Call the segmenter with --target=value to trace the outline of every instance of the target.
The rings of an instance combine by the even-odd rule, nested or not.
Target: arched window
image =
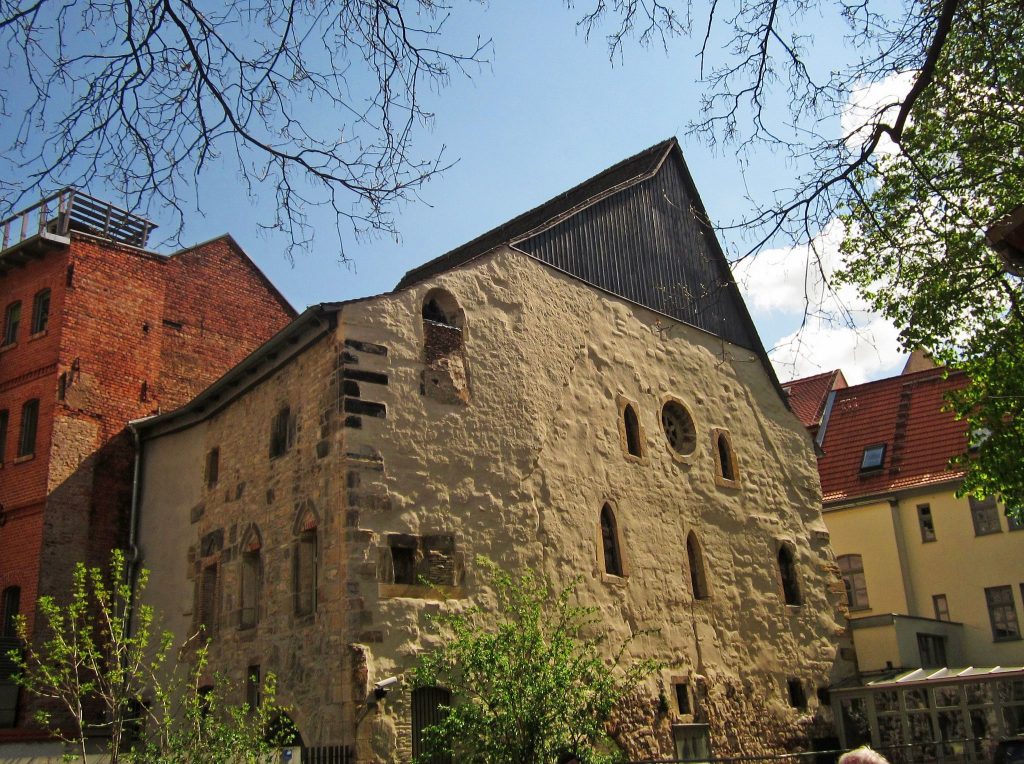
[[[866,586],[866,581],[863,567],[862,556],[858,554],[850,554],[838,557],[837,561],[846,590],[850,610],[861,610],[870,608]]]
[[[261,551],[262,543],[258,532],[255,528],[251,528],[247,537],[242,546],[240,581],[240,596],[239,627],[244,629],[256,626],[259,621],[260,611],[260,598],[262,582],[262,564]]]
[[[715,449],[717,473],[718,478],[728,484],[734,484],[737,480],[737,469],[735,457],[728,433],[718,429],[715,433]]]
[[[788,544],[784,544],[779,547],[778,558],[778,565],[785,604],[796,606],[801,605],[801,598],[793,550]]]
[[[46,330],[48,325],[51,292],[49,287],[38,292],[34,298],[31,331],[32,334],[37,334]]]
[[[635,408],[632,404],[628,403],[623,407],[623,422],[625,434],[627,450],[629,454],[638,457],[642,457],[642,442],[639,423]]]
[[[426,728],[442,723],[448,708],[452,705],[451,694],[447,689],[439,687],[420,687],[412,690],[412,750],[414,761],[432,764],[451,764],[452,758],[449,753],[438,751],[430,751],[429,736],[425,734]]]
[[[20,612],[20,587],[16,586],[9,586],[4,589],[0,601],[0,636],[5,637],[16,637],[16,618]]]
[[[702,552],[695,534],[692,530],[687,537],[686,546],[692,592],[694,599],[707,599],[709,595]]]
[[[619,546],[618,530],[613,510],[609,504],[605,504],[602,508],[600,515],[600,527],[605,573],[617,576],[623,576],[623,571],[621,552]]]

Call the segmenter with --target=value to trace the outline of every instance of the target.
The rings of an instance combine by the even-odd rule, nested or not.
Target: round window
[[[677,453],[683,455],[692,454],[696,446],[696,434],[694,422],[688,410],[679,402],[671,400],[664,404],[661,415],[661,420],[666,437],[672,449]]]

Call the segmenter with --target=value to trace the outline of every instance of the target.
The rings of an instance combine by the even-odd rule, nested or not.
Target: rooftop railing
[[[91,196],[74,188],[68,187],[46,197],[32,206],[0,221],[1,240],[0,253],[34,237],[47,234],[66,238],[71,230],[86,232],[121,243],[139,247],[146,247],[150,233],[157,225],[137,215]]]

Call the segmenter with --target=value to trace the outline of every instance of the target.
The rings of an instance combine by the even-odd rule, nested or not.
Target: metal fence
[[[333,746],[301,747],[301,764],[355,764],[356,759],[354,751],[351,747],[342,745]]]
[[[885,756],[892,764],[957,764],[961,762],[989,762],[996,742],[987,738],[967,738],[961,739],[909,744],[900,746],[880,747],[872,749]],[[627,764],[749,764],[789,762],[793,764],[834,764],[842,754],[851,749],[835,749],[831,750],[803,752],[758,756],[716,757],[693,759],[645,759],[631,761]]]

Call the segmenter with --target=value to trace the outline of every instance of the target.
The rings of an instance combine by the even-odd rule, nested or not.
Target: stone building
[[[211,636],[211,663],[244,687],[248,677],[274,672],[305,744],[350,746],[359,761],[408,761],[419,744],[419,730],[443,692],[398,686],[374,704],[373,684],[405,673],[419,652],[436,643],[425,616],[490,597],[473,559],[482,554],[506,569],[533,569],[561,583],[581,573],[580,599],[600,609],[611,646],[640,631],[657,630],[631,642],[630,656],[658,658],[665,666],[615,719],[613,737],[633,756],[754,754],[790,750],[829,732],[825,702],[836,659],[843,593],[822,520],[812,441],[788,408],[705,215],[677,143],[672,139],[632,157],[530,212],[407,274],[393,293],[312,307],[184,408],[136,424],[143,446],[139,523],[142,563],[153,571],[148,597],[181,636],[203,629]]]
[[[112,547],[128,545],[134,451],[128,420],[181,406],[292,319],[295,312],[231,238],[226,236],[165,257],[146,250],[150,222],[74,190],[67,189],[0,224],[0,557],[0,744],[38,734],[16,726],[18,690],[11,681],[7,651],[15,646],[13,617],[21,612],[33,626],[35,600],[42,595],[64,595],[76,561],[105,566]]]
[[[823,514],[848,594],[850,630],[856,655],[860,681],[833,692],[843,744],[853,746],[866,742],[878,747],[913,745],[916,755],[954,757],[964,761],[989,761],[999,738],[1024,734],[1024,645],[1019,614],[1024,612],[1024,524],[1009,516],[998,500],[958,496],[965,470],[950,461],[972,448],[967,425],[945,409],[945,396],[967,384],[964,374],[936,367],[919,352],[912,355],[902,375],[851,386],[837,370],[786,384],[793,409],[816,435],[821,451],[818,463],[823,494]]]

